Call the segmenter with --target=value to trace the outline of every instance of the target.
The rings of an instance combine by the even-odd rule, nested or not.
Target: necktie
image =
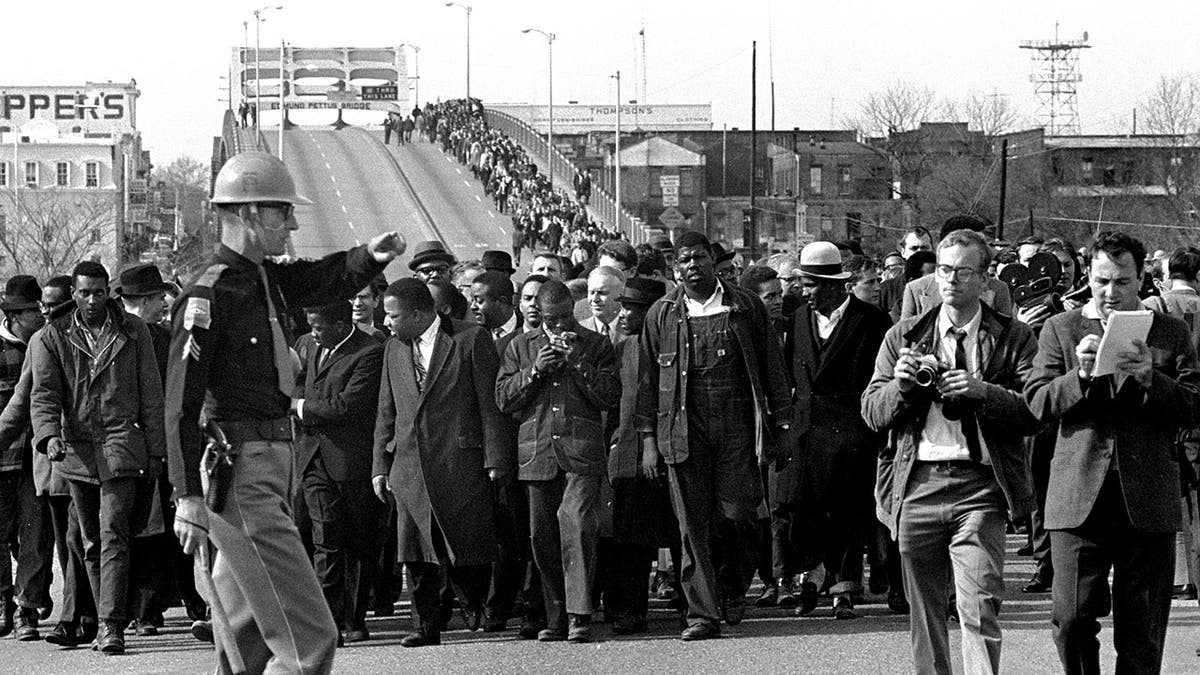
[[[271,328],[274,359],[277,372],[278,388],[285,395],[290,397],[293,389],[292,361],[287,343],[277,314],[275,305],[271,297],[270,285],[264,268],[260,266],[259,271],[267,302],[269,324]]]
[[[982,462],[982,455],[977,422],[974,412],[965,409],[960,420],[961,428],[966,439],[970,460],[974,462]],[[952,328],[951,332],[956,340],[955,355],[955,368],[970,372],[969,364],[964,344],[967,334],[965,330]]]
[[[422,361],[420,349],[420,338],[416,338],[412,340],[412,347],[414,371],[417,387],[419,392],[423,392],[423,386],[426,375],[426,370]]]
[[[331,350],[322,347],[320,350],[318,360],[318,369],[322,368],[325,364],[326,361],[331,354]]]
[[[608,324],[603,322],[599,325],[601,325],[601,333],[606,339],[611,337],[611,330]]]

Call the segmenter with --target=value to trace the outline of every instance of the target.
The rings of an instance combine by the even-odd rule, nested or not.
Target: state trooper
[[[211,596],[218,672],[287,672],[326,673],[331,670],[338,632],[287,506],[292,457],[292,427],[287,415],[294,383],[292,358],[281,318],[290,307],[313,306],[348,300],[405,250],[407,244],[397,232],[384,233],[361,246],[314,261],[274,262],[270,257],[284,254],[290,232],[296,229],[295,206],[312,203],[298,194],[284,163],[269,154],[250,150],[228,159],[216,177],[212,202],[221,227],[221,245],[193,283],[180,296],[174,315],[166,397],[169,468],[177,508],[174,529],[186,553],[200,552],[203,562],[209,536],[219,551],[211,567]],[[202,455],[205,468],[224,467],[210,473],[208,503],[201,478]],[[206,449],[205,428],[218,437]],[[216,504],[214,490],[224,490],[224,505]],[[202,406],[209,425],[200,426]]]

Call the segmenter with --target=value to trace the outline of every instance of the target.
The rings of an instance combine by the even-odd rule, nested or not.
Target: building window
[[[680,167],[679,172],[679,178],[680,182],[679,191],[681,196],[686,197],[690,197],[695,195],[694,177],[694,172],[692,167]]]
[[[861,212],[846,212],[846,226],[847,238],[853,240],[857,240],[861,239],[861,226],[863,222]]]
[[[68,162],[56,162],[56,170],[55,185],[58,187],[69,187],[70,183],[70,166]]]
[[[0,238],[7,236],[7,217],[5,213],[0,213]]]
[[[851,166],[839,166],[838,172],[839,188],[839,195],[848,195],[852,193]]]
[[[85,187],[92,188],[99,187],[99,162],[87,162],[85,166]]]
[[[29,188],[37,188],[39,185],[39,167],[37,161],[25,161],[25,185]]]
[[[809,166],[809,194],[818,195],[822,194],[822,166],[818,165]]]
[[[94,245],[101,243],[102,230],[98,227],[91,230],[91,244]]]
[[[831,232],[833,228],[833,224],[832,217],[827,215],[822,215],[820,220],[821,224],[821,230],[826,233]]]
[[[660,197],[662,194],[660,179],[663,170],[659,167],[650,167],[647,172],[648,186],[648,194],[652,197]]]
[[[1089,157],[1082,158],[1081,172],[1082,184],[1092,184],[1093,180],[1094,163],[1093,158]]]
[[[7,162],[0,162],[0,187],[4,187],[7,188],[9,184],[8,179],[8,174],[9,174]]]

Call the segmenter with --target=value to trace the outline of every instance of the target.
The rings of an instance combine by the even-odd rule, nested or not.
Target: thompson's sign
[[[135,127],[135,106],[138,92],[133,84],[89,84],[79,87],[31,86],[27,87],[0,87],[0,120],[18,127],[34,118],[52,121],[65,131],[77,126],[88,132],[107,131],[129,131]]]
[[[621,128],[630,130],[639,129],[649,131],[683,131],[712,130],[712,113],[710,104],[647,105],[632,104],[620,106]],[[554,105],[553,116],[555,133],[570,134],[613,131],[616,125],[618,105]],[[544,105],[488,104],[487,108],[517,117],[544,133],[548,131],[550,118],[548,107]]]

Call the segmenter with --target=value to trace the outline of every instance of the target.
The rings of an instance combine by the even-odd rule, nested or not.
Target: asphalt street
[[[870,674],[911,672],[907,618],[891,614],[879,597],[859,607],[861,618],[848,621],[833,620],[827,601],[810,616],[799,618],[784,610],[749,610],[746,621],[736,627],[725,627],[721,639],[696,643],[680,643],[676,618],[661,601],[653,600],[650,633],[641,636],[614,637],[607,625],[597,625],[595,643],[580,645],[520,641],[514,630],[496,634],[466,631],[456,617],[440,646],[405,650],[397,643],[410,626],[407,601],[400,605],[398,616],[367,619],[373,639],[338,650],[335,673],[629,673],[633,672]],[[0,671],[19,674],[194,673],[210,672],[214,663],[211,647],[193,641],[182,608],[169,611],[163,635],[144,638],[129,636],[126,655],[108,657],[85,649],[61,650],[41,642],[18,643],[10,639],[0,640]],[[1022,674],[1059,673],[1049,625],[1050,595],[1023,596],[1018,590],[1032,571],[1031,560],[1014,556],[1024,537],[1012,534],[1008,541],[1007,585],[1009,590],[1002,613],[1004,672]],[[1195,602],[1174,602],[1164,661],[1164,673],[1182,675],[1200,673],[1200,659],[1194,652],[1200,644],[1200,609]],[[1115,655],[1111,646],[1111,622],[1105,622],[1101,634],[1105,671],[1112,672]],[[958,628],[952,625],[952,649],[958,650]],[[961,672],[962,662],[955,654],[955,672]]]

